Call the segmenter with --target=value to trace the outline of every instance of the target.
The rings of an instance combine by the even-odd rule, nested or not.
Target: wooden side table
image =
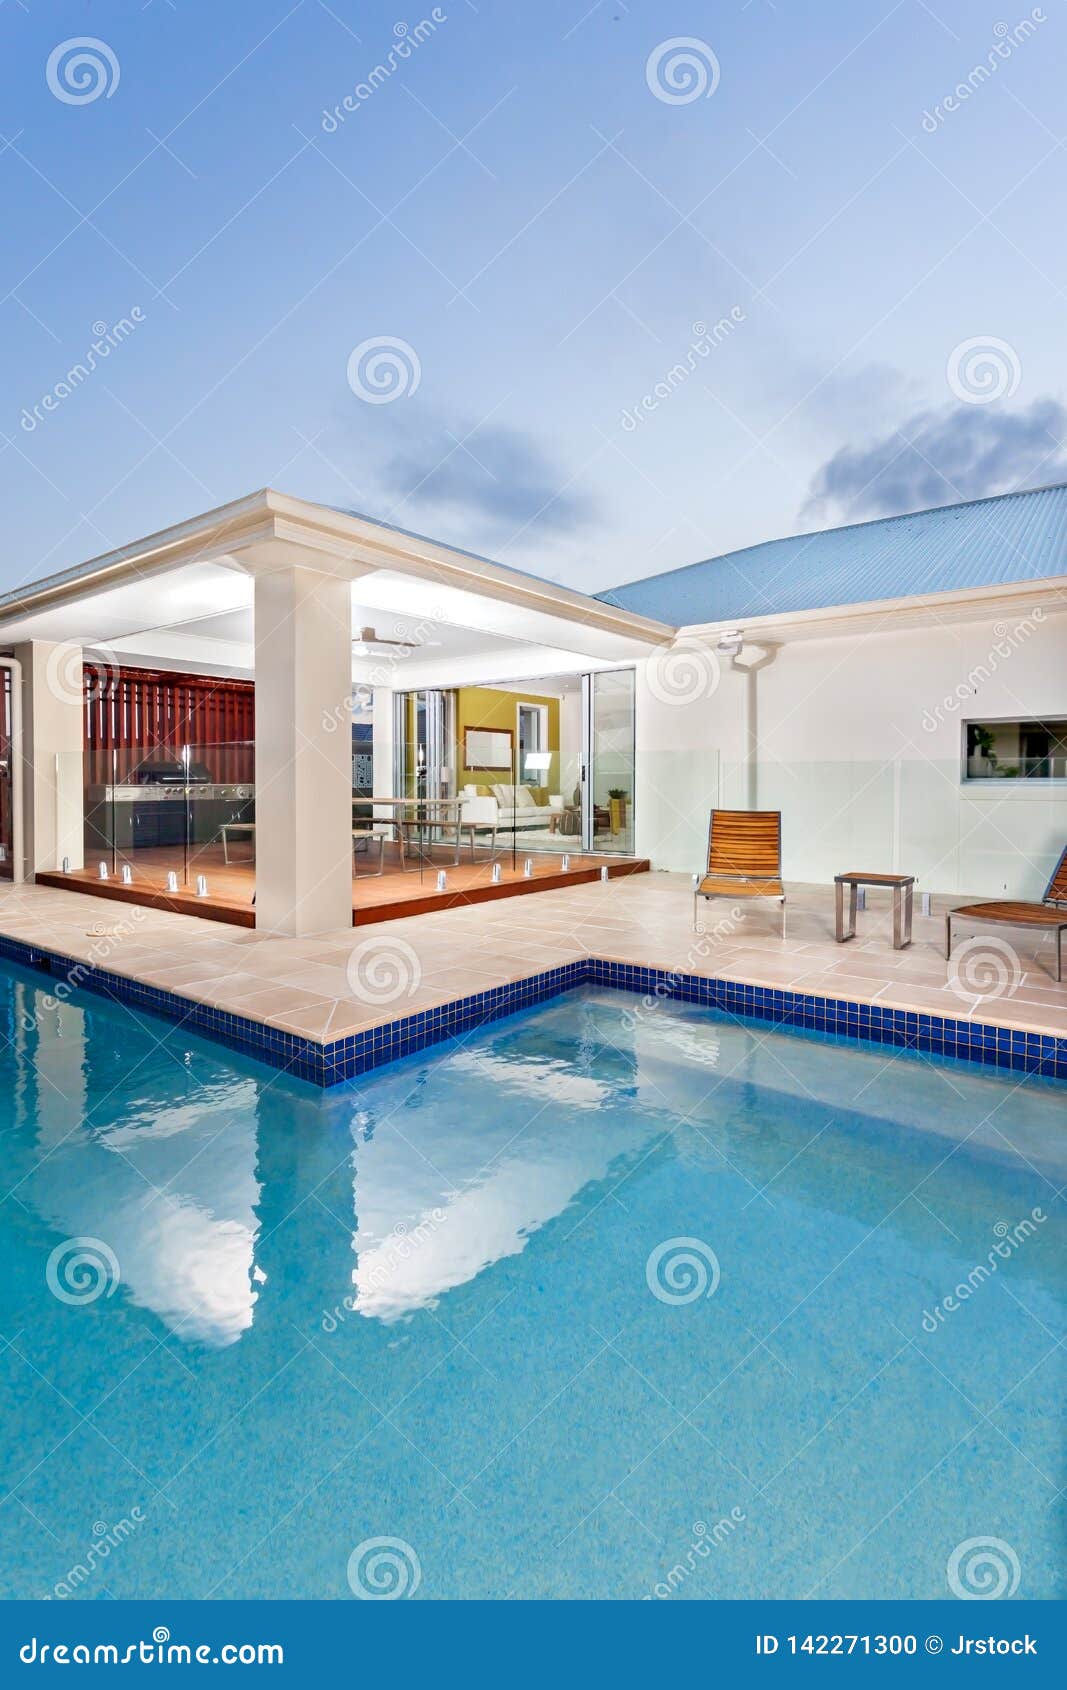
[[[915,881],[914,876],[873,873],[851,872],[835,876],[836,941],[842,943],[855,937],[859,886],[877,886],[891,888],[893,895],[893,948],[899,950],[910,945],[912,938],[913,893]],[[847,932],[844,919],[844,894],[849,887],[849,915]]]

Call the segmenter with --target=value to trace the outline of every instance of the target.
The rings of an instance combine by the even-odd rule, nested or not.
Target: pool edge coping
[[[0,956],[56,979],[69,992],[82,988],[161,1017],[325,1089],[589,983],[645,997],[649,1009],[662,1000],[690,1002],[745,1021],[762,1021],[779,1030],[799,1029],[827,1033],[848,1041],[878,1044],[999,1069],[1067,1081],[1067,1038],[959,1018],[734,981],[719,975],[701,975],[595,957],[579,958],[325,1043],[269,1025],[27,942],[0,934]]]

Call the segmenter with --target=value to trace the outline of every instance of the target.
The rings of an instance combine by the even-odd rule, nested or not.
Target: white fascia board
[[[1024,617],[1039,608],[1047,615],[1067,612],[1067,577],[1060,577],[795,612],[747,617],[683,626],[676,631],[678,640],[716,641],[723,633],[740,630],[749,642],[789,643],[793,641],[866,635],[913,627],[933,627],[954,621],[998,620],[1009,615]]]

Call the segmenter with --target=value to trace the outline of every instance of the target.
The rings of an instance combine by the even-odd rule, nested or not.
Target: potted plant
[[[612,833],[618,833],[624,830],[626,825],[626,810],[628,794],[626,789],[618,788],[610,788],[608,792],[610,804],[610,824]]]

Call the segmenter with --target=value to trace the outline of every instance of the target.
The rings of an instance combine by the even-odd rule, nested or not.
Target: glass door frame
[[[610,852],[596,851],[595,836],[595,764],[597,747],[596,698],[596,680],[606,675],[628,673],[633,676],[631,695],[630,722],[631,763],[634,773],[632,787],[636,788],[636,729],[637,673],[635,664],[620,664],[582,673],[582,751],[581,755],[582,839],[583,853],[607,855],[634,856],[636,841],[636,814],[635,791],[629,793],[630,831],[634,844],[629,851]]]

